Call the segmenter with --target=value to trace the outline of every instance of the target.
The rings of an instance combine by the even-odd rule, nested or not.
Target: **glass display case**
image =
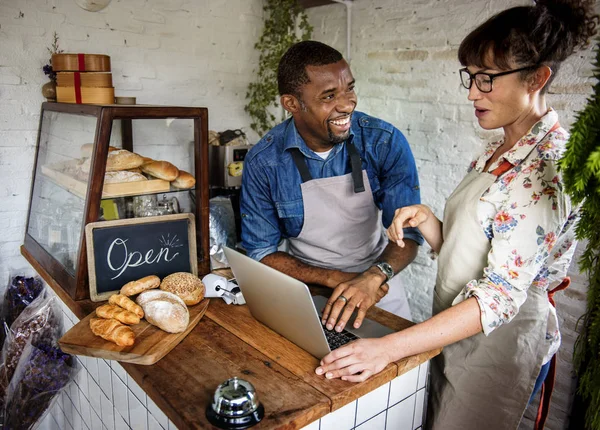
[[[76,300],[89,298],[87,263],[84,231],[85,225],[91,222],[178,213],[195,213],[196,235],[199,276],[210,271],[209,247],[208,124],[207,108],[136,105],[83,105],[56,103],[43,103],[42,107],[24,249]],[[133,165],[129,164],[132,158],[138,160]]]

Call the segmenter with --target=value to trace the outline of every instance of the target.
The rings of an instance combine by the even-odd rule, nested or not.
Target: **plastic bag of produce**
[[[4,343],[8,329],[26,307],[29,305],[40,295],[44,288],[44,284],[40,278],[36,276],[27,276],[22,272],[19,274],[11,274],[4,294],[2,304],[0,308],[0,321],[1,325],[0,332],[0,350]]]
[[[75,377],[79,368],[77,361],[74,357],[61,351],[57,344],[55,339],[51,342],[47,339],[32,341],[27,342],[23,350],[6,394],[6,401],[3,413],[4,430],[28,430],[36,427],[36,423],[40,422],[47,412],[52,401]]]
[[[5,405],[6,391],[12,379],[24,349],[28,343],[52,345],[59,337],[62,327],[62,316],[56,299],[45,288],[40,295],[24,309],[11,325],[0,355],[0,408]]]

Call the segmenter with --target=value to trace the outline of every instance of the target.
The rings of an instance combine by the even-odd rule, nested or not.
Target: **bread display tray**
[[[109,198],[138,195],[151,193],[170,192],[170,182],[159,179],[153,179],[146,181],[128,182],[104,184],[103,188],[102,199]],[[41,171],[45,176],[60,186],[66,189],[70,192],[84,199],[87,191],[87,184],[84,182],[58,171],[54,170],[47,166],[42,166]]]
[[[130,326],[136,336],[134,345],[127,347],[122,347],[93,334],[89,325],[89,320],[97,316],[94,311],[74,326],[59,339],[59,345],[63,351],[71,354],[87,356],[143,365],[151,365],[157,362],[174,348],[199,322],[209,305],[209,299],[205,298],[198,305],[188,306],[190,317],[189,325],[185,331],[180,333],[168,333],[150,324],[143,318],[139,324]]]

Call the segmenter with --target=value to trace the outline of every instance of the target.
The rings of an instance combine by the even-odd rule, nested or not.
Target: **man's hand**
[[[385,337],[378,339],[360,339],[349,344],[341,347],[331,352],[321,360],[320,365],[315,371],[318,375],[324,374],[327,379],[340,378],[343,380],[354,382],[362,382],[371,376],[380,372],[393,360],[390,354],[391,349]]]
[[[323,311],[322,323],[330,330],[334,329],[339,332],[343,330],[354,311],[358,310],[357,316],[354,323],[354,328],[359,328],[366,315],[367,310],[378,302],[387,294],[389,287],[387,284],[383,284],[386,279],[385,275],[376,267],[372,268],[348,281],[340,283],[334,290]]]

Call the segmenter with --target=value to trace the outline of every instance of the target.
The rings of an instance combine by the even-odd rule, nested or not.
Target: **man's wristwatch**
[[[385,262],[382,261],[375,263],[374,266],[381,270],[381,271],[386,277],[387,279],[386,283],[390,281],[394,275],[394,271],[390,264],[389,264]]]

